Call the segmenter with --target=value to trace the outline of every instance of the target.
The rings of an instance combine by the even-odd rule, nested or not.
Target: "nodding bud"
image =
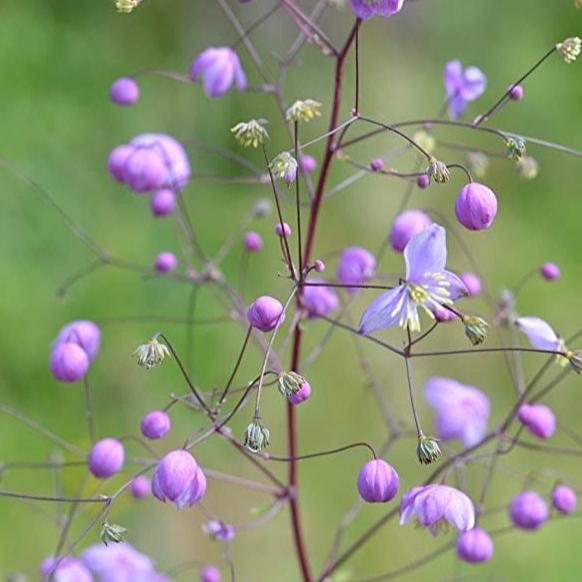
[[[269,165],[270,168],[275,177],[284,181],[287,187],[295,181],[297,175],[298,163],[296,159],[292,155],[287,152],[282,152],[273,159]]]
[[[448,168],[445,163],[442,162],[431,156],[426,172],[430,179],[432,179],[437,183],[441,184],[446,183],[450,180],[450,173]]]
[[[89,320],[76,320],[68,323],[62,327],[52,345],[53,350],[60,343],[68,342],[76,344],[83,349],[91,361],[96,357],[100,346],[101,333],[99,327],[93,322]]]
[[[509,136],[506,141],[506,146],[507,156],[515,161],[519,161],[526,153],[526,141],[522,138],[518,137],[514,138]]]
[[[398,252],[402,252],[412,237],[420,233],[432,223],[431,219],[426,213],[421,210],[410,209],[403,212],[396,217],[393,223],[389,236],[390,242],[393,249]]]
[[[120,471],[124,463],[124,449],[121,442],[112,438],[107,438],[96,442],[91,449],[87,457],[88,469],[96,478],[103,479],[110,477]]]
[[[553,435],[556,429],[556,419],[554,414],[550,408],[543,404],[529,404],[525,403],[520,406],[517,413],[517,417],[520,421],[528,430],[533,435],[543,439],[548,439]]]
[[[131,494],[134,499],[142,499],[148,497],[151,493],[151,483],[149,479],[144,475],[140,475],[133,479],[129,488]]]
[[[221,582],[221,575],[219,569],[212,565],[204,565],[200,572],[200,582]]]
[[[190,68],[190,78],[194,81],[202,79],[204,90],[207,96],[213,98],[222,96],[234,85],[238,91],[243,91],[247,86],[247,79],[237,54],[231,47],[224,46],[222,47],[209,47],[202,51],[193,61]]]
[[[247,311],[247,319],[251,326],[264,332],[268,332],[273,330],[284,316],[283,309],[283,305],[276,299],[270,296],[265,295],[258,298],[250,305]]]
[[[582,49],[582,40],[578,37],[571,37],[566,39],[562,42],[557,44],[556,49],[560,55],[567,64],[572,64],[580,54]]]
[[[49,364],[50,370],[54,378],[58,381],[68,383],[78,382],[84,378],[89,368],[90,362],[88,355],[77,343],[69,342],[63,342],[56,345],[51,352]]]
[[[120,525],[116,524],[109,524],[108,522],[104,522],[100,534],[100,538],[103,544],[106,546],[110,543],[120,543],[124,541],[124,535],[128,530],[124,527]]]
[[[467,337],[474,346],[482,343],[486,340],[488,331],[489,324],[482,318],[475,316],[464,316],[462,320],[465,327],[465,333]]]
[[[529,156],[525,156],[516,162],[516,168],[518,172],[523,178],[528,179],[534,179],[538,176],[539,168],[537,161],[533,157]]]
[[[250,252],[258,252],[262,249],[263,245],[263,241],[260,235],[253,231],[249,231],[244,235],[243,242],[245,249]]]
[[[167,273],[173,271],[177,266],[178,261],[176,256],[170,252],[162,252],[155,258],[154,265],[155,270],[159,273]]]
[[[373,459],[364,465],[359,474],[357,482],[357,486],[359,494],[364,501],[371,503],[383,503],[391,501],[397,494],[399,490],[400,484],[399,476],[393,467],[382,459]]]
[[[378,171],[382,170],[384,166],[384,161],[380,158],[376,158],[371,161],[369,165],[370,170],[377,172]]]
[[[487,561],[492,557],[494,549],[493,541],[487,532],[479,528],[475,528],[461,533],[456,542],[456,549],[458,557],[468,563],[482,563]]]
[[[164,437],[169,431],[171,427],[171,421],[169,415],[163,411],[157,410],[149,413],[144,416],[141,422],[141,432],[146,438],[153,439],[158,439]]]
[[[497,200],[495,195],[491,189],[486,186],[476,182],[471,182],[462,188],[457,197],[455,204],[455,214],[460,223],[468,229],[476,231],[490,228],[493,222],[497,212]]]
[[[140,93],[138,84],[133,78],[123,77],[114,81],[110,87],[109,94],[111,101],[116,104],[124,106],[128,106],[134,104],[139,98]]]
[[[310,174],[316,169],[317,165],[316,159],[309,155],[301,155],[298,160],[300,169],[303,173]]]
[[[291,228],[288,223],[284,222],[281,225],[281,222],[278,222],[274,227],[274,231],[277,236],[282,237],[287,237],[291,236],[292,232]]]
[[[155,192],[150,199],[150,207],[153,215],[157,217],[165,216],[173,213],[176,208],[176,195],[171,189],[162,189]]]
[[[441,456],[441,451],[438,439],[422,434],[418,435],[418,442],[416,450],[418,460],[422,464],[430,464],[436,461]]]
[[[473,151],[468,153],[467,153],[465,157],[466,163],[471,174],[476,177],[480,178],[484,177],[486,173],[489,166],[489,159],[486,154],[478,151]]]
[[[326,267],[325,264],[322,260],[318,259],[314,261],[314,270],[319,273],[324,272]]]
[[[524,90],[522,86],[520,85],[510,85],[508,88],[508,94],[507,92],[509,99],[510,99],[514,101],[520,101],[523,99],[524,95]]]
[[[287,396],[288,402],[294,405],[297,405],[309,399],[312,391],[309,382],[305,381],[297,392],[291,393]]]
[[[419,130],[413,134],[412,140],[417,143],[424,150],[429,153],[433,152],[436,146],[436,141],[434,137],[430,134],[424,130]]]
[[[416,181],[417,187],[421,189],[425,189],[429,187],[430,183],[430,179],[428,175],[426,174],[421,174],[417,176]]]
[[[513,498],[509,507],[509,515],[514,525],[520,528],[528,530],[534,530],[539,528],[548,518],[548,509],[545,501],[540,495],[532,491],[524,491]]]
[[[270,434],[268,429],[263,426],[258,420],[255,420],[247,426],[244,439],[244,446],[251,451],[258,454],[263,448],[269,445]]]
[[[301,121],[308,122],[317,117],[321,116],[321,112],[322,104],[316,100],[310,99],[303,100],[297,100],[287,109],[286,116],[287,121],[299,122]]]
[[[564,485],[557,485],[552,492],[551,498],[553,507],[561,513],[564,514],[570,514],[574,512],[577,504],[577,495],[572,489]]]
[[[582,350],[576,350],[568,352],[566,356],[572,367],[577,374],[582,374]]]
[[[547,262],[541,266],[539,271],[541,276],[548,281],[552,281],[556,280],[560,277],[561,273],[559,266],[553,263]]]
[[[170,356],[170,352],[167,346],[159,341],[154,337],[149,340],[148,342],[137,347],[132,354],[136,358],[138,366],[148,369],[158,366],[163,362],[165,358]]]
[[[278,377],[278,388],[281,395],[287,398],[292,394],[298,393],[306,382],[304,377],[293,371],[289,372],[281,372]]]
[[[256,148],[270,138],[269,135],[264,126],[269,122],[263,119],[253,119],[247,122],[241,122],[232,127],[230,131],[234,134],[235,140],[241,145],[245,147],[252,147]]]

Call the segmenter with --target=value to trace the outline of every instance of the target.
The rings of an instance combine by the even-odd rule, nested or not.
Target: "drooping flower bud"
[[[269,445],[270,434],[269,430],[262,425],[258,420],[255,420],[248,425],[246,431],[245,431],[244,446],[254,453],[258,453],[265,447]]]
[[[166,357],[170,357],[170,352],[168,348],[165,344],[158,341],[157,338],[153,337],[148,342],[137,347],[132,354],[136,358],[138,366],[148,369],[155,367],[161,364]]]
[[[437,183],[441,184],[446,183],[450,180],[450,173],[448,168],[445,163],[436,159],[437,158],[432,157],[429,161],[429,165],[426,171],[427,175]]]
[[[428,175],[424,173],[417,176],[416,181],[417,187],[421,189],[425,189],[429,187],[430,183],[430,179]]]
[[[125,455],[123,446],[121,442],[112,438],[106,438],[96,442],[91,449],[88,455],[87,461],[89,470],[96,478],[103,479],[110,477],[120,471],[123,466]]]
[[[119,105],[126,106],[133,105],[139,98],[140,93],[138,84],[133,78],[123,77],[114,81],[111,86],[109,91],[109,95],[112,102]]]
[[[144,475],[140,475],[131,481],[129,489],[131,494],[134,499],[142,499],[148,497],[151,493],[151,484],[150,479]]]
[[[460,275],[460,278],[466,286],[469,296],[476,296],[480,293],[481,289],[481,281],[479,277],[475,274],[470,272],[465,272]]]
[[[582,49],[582,40],[578,37],[571,37],[566,39],[562,42],[557,44],[556,48],[560,55],[567,64],[572,64],[580,54]]]
[[[309,382],[305,381],[297,392],[291,393],[287,396],[288,401],[293,405],[297,405],[309,399],[312,391]]]
[[[288,372],[281,372],[278,377],[278,388],[281,395],[287,398],[291,395],[299,392],[304,384],[307,382],[305,378],[299,374],[293,371]]]
[[[275,177],[284,181],[287,186],[293,183],[296,179],[298,166],[297,160],[288,152],[283,152],[279,154],[271,161],[269,166]]]
[[[397,494],[399,490],[400,484],[399,476],[393,467],[385,461],[381,459],[373,459],[365,464],[361,470],[358,477],[357,484],[358,491],[363,500],[370,503],[387,502],[391,501]]]
[[[380,158],[376,158],[371,161],[369,165],[370,170],[377,172],[383,169],[384,165],[384,161]]]
[[[75,320],[62,327],[51,347],[55,348],[59,343],[68,342],[79,345],[85,352],[91,361],[96,357],[100,346],[101,334],[99,327],[94,322],[87,320]]]
[[[106,546],[110,543],[120,543],[124,541],[124,535],[128,530],[124,527],[120,525],[116,524],[109,524],[108,522],[104,522],[100,534],[100,538],[103,544]]]
[[[78,382],[84,378],[88,370],[90,363],[88,355],[80,346],[75,343],[69,342],[62,342],[54,347],[51,352],[49,364],[50,369],[53,376],[57,381],[68,383]]]
[[[361,285],[374,276],[376,265],[376,260],[373,254],[366,249],[361,247],[348,247],[342,251],[338,265],[337,276],[338,282],[343,285],[347,285],[346,290],[347,293],[355,293],[359,290],[355,287],[349,287],[349,285]]]
[[[219,569],[212,565],[206,565],[201,569],[200,576],[200,582],[221,582],[221,575]]]
[[[523,99],[524,95],[524,90],[522,86],[520,85],[510,85],[508,88],[508,98],[514,101],[520,101]]]
[[[185,450],[179,449],[166,454],[158,464],[152,480],[152,491],[154,496],[162,502],[168,500],[176,504],[177,508],[181,509],[186,506],[192,506],[203,497],[206,491],[207,484],[205,476],[192,455]]]
[[[246,122],[241,122],[232,127],[230,131],[234,134],[234,137],[238,143],[245,147],[251,146],[255,148],[269,139],[269,135],[264,126],[268,123],[267,120],[261,119],[253,119]]]
[[[570,514],[574,512],[577,504],[577,495],[570,487],[560,484],[555,487],[551,495],[553,507],[561,513],[564,514]]]
[[[520,407],[517,413],[517,417],[528,430],[533,435],[543,439],[548,439],[553,435],[556,429],[556,419],[554,414],[550,408],[543,404],[531,404],[524,403]]]
[[[265,295],[258,298],[250,305],[247,311],[247,318],[250,324],[255,328],[264,332],[268,332],[273,330],[284,315],[283,312],[283,305],[276,299],[270,296]]]
[[[456,549],[458,557],[468,563],[482,563],[487,561],[492,557],[494,549],[493,541],[487,532],[479,528],[474,528],[460,534],[456,543]]]
[[[171,427],[171,421],[169,416],[165,411],[157,410],[148,413],[143,418],[141,422],[141,432],[146,438],[153,439],[159,439],[165,436],[169,431]]]
[[[318,273],[324,272],[326,267],[325,264],[322,260],[318,259],[317,258],[314,262],[314,270]]]
[[[561,273],[559,266],[553,263],[547,262],[540,267],[540,275],[545,279],[549,281],[553,281],[558,279],[560,277]]]
[[[475,316],[464,316],[462,321],[465,327],[465,333],[467,337],[474,346],[481,344],[486,340],[488,331],[489,324],[482,318]]]
[[[291,236],[292,232],[292,230],[289,224],[285,222],[284,221],[281,225],[281,222],[279,222],[275,224],[274,229],[275,234],[280,237],[287,237]]]
[[[509,136],[506,141],[507,156],[512,159],[518,161],[526,155],[526,141],[522,138],[518,137],[514,138]]]
[[[177,202],[175,193],[169,189],[162,189],[155,192],[150,199],[150,207],[153,215],[157,217],[166,216],[173,213],[175,211]]]
[[[286,116],[287,121],[292,122],[308,122],[317,117],[321,116],[321,110],[322,104],[316,100],[310,99],[304,100],[297,100],[287,109]]]
[[[246,250],[253,253],[258,252],[262,249],[263,243],[261,236],[257,233],[253,231],[250,231],[244,234],[243,243]]]
[[[309,174],[313,172],[317,167],[317,163],[314,157],[304,154],[299,156],[299,160],[298,161],[300,170],[305,174]]]
[[[410,209],[403,212],[396,217],[392,226],[389,236],[390,242],[393,249],[398,252],[403,252],[410,239],[421,232],[431,224],[432,222],[429,216],[421,210]]]
[[[517,527],[528,530],[534,530],[539,528],[548,518],[548,509],[545,501],[540,495],[532,491],[524,491],[513,498],[509,507],[509,514],[512,521]]]
[[[247,85],[247,80],[238,56],[232,48],[228,47],[209,47],[200,53],[191,64],[190,73],[191,80],[199,80],[202,76],[205,94],[209,97],[218,97],[223,95],[234,85],[238,91],[243,91]]]
[[[430,464],[436,461],[441,456],[441,451],[438,439],[421,434],[418,437],[418,442],[416,450],[418,460],[422,464]]]
[[[471,182],[462,188],[457,197],[455,205],[455,211],[457,218],[461,224],[470,230],[482,230],[490,228],[497,213],[497,200],[493,191],[486,186],[476,182]]]
[[[167,251],[161,253],[156,256],[154,263],[154,267],[157,272],[162,273],[167,273],[173,271],[177,266],[178,261],[176,256],[172,253]]]

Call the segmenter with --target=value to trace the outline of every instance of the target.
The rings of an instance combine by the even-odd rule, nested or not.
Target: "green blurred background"
[[[1,155],[35,179],[103,247],[116,256],[148,265],[160,250],[181,250],[174,220],[151,218],[147,201],[113,182],[105,170],[109,150],[138,133],[156,131],[237,150],[228,130],[236,122],[254,117],[268,117],[272,152],[289,146],[271,98],[253,93],[208,100],[199,87],[152,76],[139,80],[143,96],[134,108],[116,108],[107,99],[108,85],[117,77],[150,68],[170,68],[185,73],[192,58],[206,46],[232,43],[237,36],[214,1],[147,0],[131,15],[117,15],[111,2],[73,2],[69,0],[3,0],[0,10]],[[60,217],[21,180],[2,168],[1,264],[3,294],[0,372],[1,400],[87,450],[82,387],[55,383],[47,371],[48,345],[62,324],[74,318],[101,319],[133,315],[186,316],[190,294],[188,286],[111,268],[101,269],[60,298],[55,291],[71,275],[94,259],[66,228]],[[484,0],[411,0],[398,18],[367,22],[361,36],[361,110],[372,117],[393,120],[434,116],[442,106],[441,66],[452,57],[482,68],[490,78],[487,93],[469,109],[469,116],[480,112],[557,41],[580,32],[580,15],[571,0],[492,2]],[[580,327],[580,159],[532,146],[528,152],[540,162],[540,176],[532,182],[519,177],[510,161],[493,161],[486,182],[498,193],[500,210],[493,229],[466,237],[495,293],[548,259],[560,264],[564,277],[551,285],[535,277],[520,296],[519,312],[544,317],[566,336]],[[338,331],[308,375],[315,394],[298,412],[300,449],[306,453],[364,439],[380,445],[386,433],[372,394],[359,367],[351,336]],[[159,322],[104,326],[102,349],[90,372],[99,436],[134,434],[145,411],[164,405],[170,392],[186,392],[173,363],[148,373],[134,365],[128,353],[161,327]],[[401,580],[439,580],[460,573],[483,574],[483,580],[580,580],[579,520],[553,522],[532,536],[516,532],[499,539],[493,561],[479,568],[458,565],[450,553]],[[582,84],[579,63],[567,66],[555,56],[527,84],[524,102],[507,106],[493,121],[493,126],[582,148]],[[220,563],[221,547],[199,532],[204,516],[194,508],[180,513],[151,499],[139,503],[122,498],[110,519],[129,528],[130,542],[154,558],[162,570],[191,558]],[[376,249],[386,234],[406,185],[371,175],[333,198],[325,205],[315,253],[322,257],[350,243]],[[322,565],[338,521],[355,499],[355,477],[365,455],[356,451],[300,466],[301,507],[308,548],[316,571]],[[53,551],[59,535],[54,523],[64,508],[0,499],[0,575],[23,571],[35,580],[38,563]],[[184,194],[199,238],[209,253],[217,250],[259,196],[270,196],[269,188],[193,180]],[[266,526],[239,536],[233,546],[238,581],[298,580],[286,509]],[[514,399],[512,385],[502,357],[471,356],[413,362],[418,393],[429,375],[448,375],[486,390],[492,401],[491,424],[499,421]],[[347,565],[354,578],[382,573],[436,548],[443,542],[425,532],[391,523]],[[225,382],[243,337],[237,325],[195,327],[194,379],[206,390]],[[582,477],[579,460],[518,451],[502,459],[489,496],[491,507],[504,503],[523,486],[524,474],[538,467],[553,466],[574,486]],[[310,45],[287,75],[286,100],[311,97],[324,103],[324,118],[305,128],[309,138],[326,130],[333,64]],[[270,217],[254,226],[266,239],[266,251],[251,260],[245,301],[265,292],[285,298],[287,284],[275,275],[281,268]],[[44,461],[55,447],[16,420],[3,415],[0,422],[0,460]],[[411,425],[401,360],[366,344],[366,351],[396,416]],[[239,525],[253,519],[251,508],[263,505],[265,497],[213,480],[205,505],[225,519]],[[281,11],[252,36],[269,67],[295,38],[295,28]],[[259,478],[224,442],[205,443],[195,455],[204,466]],[[566,426],[577,427],[581,399],[578,379],[570,376],[547,400]],[[400,473],[403,489],[416,485],[430,473],[415,461],[412,440],[398,442],[389,458]],[[2,477],[2,488],[40,494],[54,491],[54,476],[37,471],[7,471]],[[449,185],[413,192],[412,206],[437,208],[451,219],[454,196],[462,182],[458,173]],[[285,453],[284,413],[279,397],[268,393],[262,414],[272,433],[272,453]],[[161,452],[181,445],[185,435],[203,425],[201,417],[176,409],[172,434],[155,447]],[[195,174],[238,175],[239,167],[195,149],[190,155]],[[331,7],[321,23],[332,39],[342,39],[351,25],[351,14]],[[384,136],[351,152],[362,163],[400,144]],[[437,137],[503,151],[498,140],[437,129]],[[273,5],[273,1],[257,0],[246,7],[230,1],[246,27]],[[445,327],[428,344],[441,348],[465,346],[461,328]],[[345,539],[353,540],[386,508],[365,506]],[[210,293],[199,293],[196,315],[211,318],[221,313]],[[226,277],[235,284],[242,252],[239,242],[222,266]],[[75,494],[84,472],[70,468],[64,477],[64,493]],[[180,351],[185,349],[186,326],[163,324]],[[317,343],[328,326],[311,322],[306,333],[306,348]],[[348,64],[342,120],[349,114],[353,82],[352,66]],[[451,268],[468,270],[467,261],[450,238]],[[400,273],[402,257],[390,253],[381,266],[384,273]],[[255,375],[260,359],[256,353],[243,364],[241,382]],[[475,494],[484,469],[475,465],[468,473],[468,492]],[[252,84],[260,82],[245,51],[239,50]],[[507,523],[503,511],[482,522],[487,529]],[[330,183],[336,183],[352,171],[337,162]],[[543,474],[535,486],[546,495],[555,479]],[[231,425],[241,435],[251,411],[244,411]],[[89,520],[91,513],[85,509],[71,532],[74,537]],[[471,300],[464,308],[489,314],[482,300]],[[393,163],[400,169],[409,170],[415,161],[406,155]],[[360,294],[353,311],[355,319],[371,295]],[[539,358],[525,358],[527,375],[534,373]],[[552,444],[573,445],[559,433]],[[430,425],[430,411],[421,403],[425,424]],[[84,543],[96,543],[98,531],[93,530]],[[144,452],[129,442],[128,451],[137,456]],[[257,165],[260,155],[244,151]],[[385,337],[399,343],[398,331]]]

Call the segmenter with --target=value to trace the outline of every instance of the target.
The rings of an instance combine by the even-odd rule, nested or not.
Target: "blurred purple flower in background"
[[[199,80],[202,76],[203,82],[204,90],[208,97],[218,97],[224,95],[234,84],[238,90],[242,91],[247,87],[247,81],[246,76],[241,66],[240,61],[235,51],[229,47],[209,47],[200,53],[191,64],[190,73],[191,80]]]
[[[373,254],[367,250],[361,247],[348,247],[342,251],[338,265],[337,276],[337,281],[343,285],[361,285],[374,276],[376,265],[376,260]],[[348,287],[344,290],[349,293],[355,293],[359,290],[354,287]]]
[[[418,210],[410,209],[403,212],[396,217],[393,223],[389,237],[392,248],[398,252],[403,252],[406,246],[412,237],[421,232],[432,223],[430,218],[423,210]]]
[[[509,514],[512,521],[517,527],[528,530],[534,530],[539,528],[548,518],[549,512],[545,501],[538,493],[531,491],[524,491],[513,498],[509,507]]]
[[[452,60],[446,63],[443,73],[443,80],[446,91],[449,114],[451,118],[456,119],[460,117],[464,112],[468,103],[473,101],[480,97],[485,90],[487,82],[486,76],[479,68],[472,66],[463,69],[461,62],[458,60]]]
[[[106,438],[96,442],[91,449],[87,457],[88,467],[90,471],[96,478],[103,479],[110,477],[120,471],[123,466],[125,457],[124,449],[121,442],[112,438]]]
[[[307,310],[308,318],[313,319],[323,316],[327,316],[330,312],[337,308],[339,301],[338,296],[332,288],[325,285],[325,280],[315,278],[307,280],[307,283],[312,283],[316,285],[306,285],[302,287],[303,292],[301,300],[303,307]]]
[[[457,540],[456,547],[458,557],[463,560],[469,563],[482,563],[487,561],[492,557],[494,549],[493,541],[487,532],[479,528],[474,528],[460,534]]]
[[[554,414],[550,408],[543,404],[531,404],[524,403],[520,407],[516,416],[528,430],[533,435],[543,439],[550,438],[554,433],[556,429],[556,419]]]
[[[350,0],[352,9],[357,18],[365,20],[375,15],[386,17],[390,17],[400,11],[404,3],[404,0]]]
[[[529,316],[527,317],[520,317],[515,321],[515,325],[521,332],[525,334],[532,346],[537,349],[555,351],[563,350],[563,341],[546,321],[537,317]]]
[[[50,579],[54,582],[93,582],[93,577],[87,568],[77,559],[66,557],[58,562],[52,557],[43,560],[40,569],[40,573],[44,580]]]

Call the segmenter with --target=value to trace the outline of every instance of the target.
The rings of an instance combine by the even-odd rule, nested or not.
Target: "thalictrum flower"
[[[464,112],[468,103],[475,100],[482,95],[485,90],[487,82],[486,77],[479,68],[472,66],[463,69],[461,62],[458,60],[452,60],[446,63],[443,73],[443,81],[446,90],[449,113],[451,118],[456,119],[460,117]]]
[[[410,240],[404,251],[406,273],[402,284],[384,293],[374,300],[362,315],[359,333],[366,335],[379,329],[392,327],[398,325],[411,331],[420,331],[418,308],[424,309],[429,316],[434,319],[433,309],[452,304],[459,297],[467,294],[467,290],[460,278],[445,269],[447,253],[446,246],[446,236],[444,228],[436,224],[432,224]]]
[[[247,85],[247,80],[239,59],[235,51],[229,47],[209,47],[200,53],[192,63],[190,70],[190,79],[197,80],[202,76],[203,82],[204,90],[208,97],[218,97],[224,95],[234,84],[239,91],[243,91]]]
[[[400,11],[404,3],[404,0],[351,0],[351,6],[353,11],[357,18],[365,20],[375,15],[386,17],[390,17]]]

